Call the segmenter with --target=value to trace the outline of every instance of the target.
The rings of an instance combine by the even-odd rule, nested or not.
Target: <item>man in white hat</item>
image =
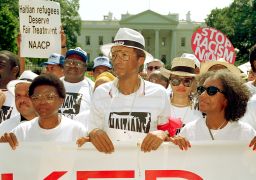
[[[15,104],[19,114],[7,120],[0,124],[0,135],[4,134],[5,132],[9,132],[14,128],[19,125],[19,124],[28,120],[31,120],[37,116],[31,101],[28,95],[28,93],[29,87],[33,79],[38,76],[38,75],[28,70],[23,72],[18,80],[13,80],[8,83],[7,88],[10,93],[15,96]]]
[[[112,70],[112,64],[111,66],[110,61],[108,57],[102,56],[100,56],[94,59],[93,71],[93,75],[96,81],[97,76],[104,72],[109,71],[111,68]]]
[[[148,79],[152,72],[153,72],[157,70],[160,70],[161,67],[164,67],[164,63],[160,60],[158,59],[154,59],[151,61],[146,63],[146,65],[147,77]]]
[[[162,124],[166,122],[170,112],[168,96],[165,90],[162,86],[145,81],[139,76],[140,67],[143,66],[145,59],[152,59],[152,55],[144,50],[145,44],[144,37],[138,32],[132,29],[126,28],[120,28],[115,36],[114,43],[103,45],[101,48],[103,54],[109,56],[112,61],[114,71],[117,77],[114,81],[106,83],[100,86],[95,90],[92,102],[91,113],[91,117],[88,124],[90,133],[89,136],[89,141],[101,152],[110,153],[114,151],[114,147],[112,142],[121,141],[138,143],[142,139],[141,150],[145,152],[156,150],[167,137],[166,133],[162,131],[157,131],[157,125],[163,121]],[[81,141],[79,141],[78,145],[82,145]]]

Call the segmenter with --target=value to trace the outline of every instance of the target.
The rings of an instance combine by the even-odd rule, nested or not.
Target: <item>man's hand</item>
[[[83,137],[79,138],[76,142],[76,144],[79,146],[77,147],[81,147],[84,143],[89,142],[90,142],[90,141],[89,137]]]
[[[15,150],[18,145],[18,142],[16,137],[14,133],[5,133],[2,137],[1,135],[0,142],[1,143],[6,143],[8,142],[12,149]]]
[[[256,137],[254,137],[251,141],[249,145],[249,147],[253,149],[253,151],[256,151]]]
[[[89,135],[90,142],[95,146],[98,151],[106,153],[110,153],[114,152],[114,147],[112,142],[108,136],[106,132],[100,129],[95,129],[91,131]]]
[[[157,131],[149,132],[145,138],[144,139],[141,146],[141,150],[145,152],[151,152],[149,151],[154,150],[158,149],[158,148],[163,142],[164,141],[166,140],[168,136],[164,131],[159,130]]]
[[[189,150],[187,149],[191,147],[191,146],[190,142],[184,137],[180,136],[176,136],[174,137],[170,137],[168,141],[170,141],[176,145],[178,145],[181,150]]]

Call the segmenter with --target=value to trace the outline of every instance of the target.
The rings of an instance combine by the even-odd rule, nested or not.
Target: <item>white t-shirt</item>
[[[73,120],[77,121],[84,125],[86,128],[87,130],[88,128],[88,123],[90,116],[90,110],[85,110],[87,111],[84,111],[80,113],[76,116],[75,116]]]
[[[255,81],[249,81],[245,83],[245,84],[248,88],[252,95],[256,94],[256,86],[253,85],[253,82]]]
[[[21,118],[20,114],[17,115],[5,121],[0,124],[0,135],[2,135],[6,132],[9,132],[16,127],[21,123]]]
[[[1,109],[0,110],[0,123],[15,116],[19,114],[19,113],[16,108],[15,102],[15,98],[13,94],[12,94],[8,91],[3,92],[5,93],[6,99]]]
[[[251,126],[245,123],[238,121],[234,122],[228,122],[228,123],[224,128],[217,130],[212,130],[211,128],[211,132],[214,138],[214,140],[241,140],[250,141],[256,136],[256,132],[255,131]],[[196,120],[185,125],[185,127],[181,129],[180,135],[185,137],[190,141],[197,141],[212,140],[209,130],[207,126],[204,118],[203,118]]]
[[[32,120],[22,123],[12,130],[12,132],[16,135],[17,139],[19,142],[26,141],[31,142],[35,141],[50,142],[74,142],[80,137],[85,136],[87,135],[87,131],[83,125],[64,116],[61,116],[61,120],[60,124],[56,127],[52,129],[44,129],[39,126],[39,121],[38,123],[39,118],[37,117]]]
[[[169,98],[167,94],[165,89],[160,85],[149,82],[142,79],[140,85],[139,89],[135,92],[129,95],[125,95],[119,92],[119,91],[116,87],[118,79],[115,79],[114,81],[103,84],[98,87],[97,88],[94,93],[91,110],[91,117],[89,120],[89,130],[96,128],[100,128],[107,132],[112,141],[118,140],[125,141],[132,141],[138,142],[138,140],[143,139],[148,132],[156,130],[158,123],[165,123],[163,122],[158,122],[160,117],[166,117],[165,122],[170,115],[170,111]]]
[[[176,118],[181,118],[181,122],[182,120],[183,124],[187,124],[187,123],[203,117],[201,112],[197,110],[196,110],[189,106],[183,107],[178,107],[171,104],[170,103],[171,109],[171,117]]]
[[[249,102],[248,100],[246,112],[242,118],[241,117],[241,121],[245,122],[249,124],[256,130],[256,100],[250,100]]]
[[[64,80],[64,78],[61,78],[62,82],[63,81],[66,91],[66,97],[64,102],[60,109],[60,113],[67,117],[71,119],[74,119],[75,116],[81,112],[85,111],[90,109],[91,101],[92,96],[94,87],[94,82],[89,79],[90,78],[85,78],[84,80],[77,83],[70,83]]]

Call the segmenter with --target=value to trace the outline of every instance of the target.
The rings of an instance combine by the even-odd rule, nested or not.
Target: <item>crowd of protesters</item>
[[[141,151],[148,152],[158,149],[163,142],[171,142],[186,150],[191,147],[190,141],[212,140],[242,140],[247,141],[249,146],[256,151],[256,79],[246,82],[242,78],[240,70],[235,66],[222,59],[201,63],[193,54],[185,53],[170,61],[171,69],[166,69],[162,61],[153,57],[150,53],[145,50],[145,40],[141,33],[129,28],[120,28],[117,32],[113,43],[105,44],[100,47],[103,55],[94,59],[93,74],[95,82],[85,76],[87,69],[88,57],[86,52],[79,47],[67,50],[65,37],[62,30],[62,46],[64,50],[61,55],[53,52],[49,57],[47,62],[43,63],[45,71],[38,75],[28,70],[20,73],[19,57],[8,51],[0,51],[0,136],[0,142],[9,144],[14,150],[22,142],[26,141],[33,142],[37,141],[76,142],[79,147],[91,142],[99,152],[110,153],[115,152],[115,142],[122,141],[136,143],[141,142]],[[252,69],[251,76],[256,74],[256,46],[250,50],[250,61]]]

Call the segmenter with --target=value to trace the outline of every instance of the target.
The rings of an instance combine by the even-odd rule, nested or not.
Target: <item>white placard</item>
[[[21,57],[47,58],[48,58],[50,54],[55,53],[61,53],[61,37],[60,33],[61,29],[61,20],[60,16],[61,16],[60,6],[58,2],[39,0],[35,1],[27,0],[19,0],[19,16],[20,22],[21,44],[21,50],[20,48]]]
[[[192,148],[187,151],[181,151],[178,147],[168,143],[162,144],[159,150],[148,153],[141,152],[139,147],[135,144],[124,143],[115,145],[115,152],[111,154],[106,154],[98,152],[90,143],[86,144],[83,149],[78,149],[75,144],[37,143],[20,143],[18,148],[14,151],[10,148],[8,144],[0,144],[0,177],[5,180],[53,180],[57,179],[64,180],[126,180],[175,180],[179,179],[188,180],[243,180],[255,180],[256,174],[256,153],[250,149],[246,143],[240,142],[216,141],[202,142],[192,143]]]

